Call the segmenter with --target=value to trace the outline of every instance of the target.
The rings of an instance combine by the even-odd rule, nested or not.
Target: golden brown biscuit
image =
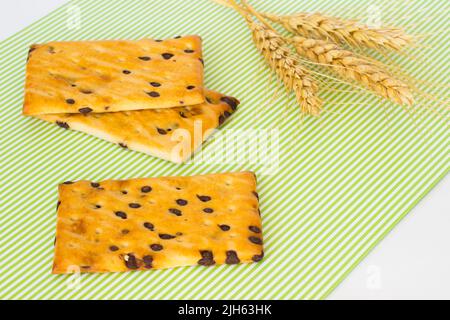
[[[169,177],[134,179],[121,181],[115,180],[108,180],[97,183],[88,181],[66,182],[59,186],[59,195],[57,225],[53,273],[68,273],[79,268],[81,272],[119,272],[133,270],[158,269],[182,266],[247,263],[260,261],[263,256],[263,248],[262,231],[255,175],[251,172],[239,172],[187,177]]]
[[[162,40],[144,39],[136,41],[122,40],[63,42],[52,42],[40,45],[33,45],[30,49],[26,72],[25,99],[23,109],[23,115],[30,115],[56,113],[96,113],[143,109],[161,108],[199,104],[204,102],[203,83],[203,66],[201,40],[200,36],[186,36],[173,39]]]
[[[79,114],[58,114],[38,115],[34,116],[49,122],[53,122],[64,128],[71,129],[87,133],[127,148],[178,163],[187,160],[209,135],[231,115],[236,110],[239,100],[207,89],[206,94],[207,102],[198,105],[175,108],[154,109],[105,113],[93,113],[85,115]]]

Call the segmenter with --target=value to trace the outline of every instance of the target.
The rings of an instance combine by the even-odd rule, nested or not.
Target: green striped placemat
[[[2,129],[1,176],[1,257],[2,265],[0,298],[56,298],[219,299],[325,298],[367,254],[449,170],[449,147],[448,112],[437,118],[432,112],[417,113],[415,119],[398,107],[362,92],[328,91],[322,93],[328,111],[319,119],[306,118],[300,125],[298,108],[292,98],[286,98],[280,86],[271,83],[269,74],[252,45],[249,32],[240,17],[234,12],[205,0],[148,0],[94,1],[78,0],[67,4],[3,42],[1,46],[1,125]],[[230,131],[256,129],[272,139],[272,165],[269,169],[264,156],[246,157],[225,162],[203,162],[178,165],[126,150],[96,138],[21,116],[25,62],[29,44],[55,40],[171,37],[180,34],[201,34],[204,40],[207,87],[241,98],[241,108],[223,129]],[[246,266],[190,267],[158,271],[83,275],[79,278],[50,275],[55,227],[56,185],[64,180],[145,177],[167,175],[185,175],[253,169],[258,175],[266,250],[265,262]],[[448,19],[443,15],[450,10],[450,2],[443,0],[380,0],[376,1],[334,0],[295,0],[273,1],[253,0],[252,4],[261,10],[285,13],[300,11],[317,11],[347,17],[365,17],[378,10],[384,23],[405,25],[408,31],[429,36],[415,52],[415,59],[400,56],[396,59],[412,76],[424,79],[431,94],[448,99]],[[224,139],[218,138],[208,142],[203,153],[207,156],[223,147]],[[440,106],[429,102],[428,108]],[[426,109],[422,102],[417,108]]]

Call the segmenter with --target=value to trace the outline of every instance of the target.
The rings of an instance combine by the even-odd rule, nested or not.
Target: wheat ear
[[[305,37],[325,40],[356,47],[366,47],[379,50],[388,49],[399,51],[404,47],[412,43],[412,37],[406,34],[402,29],[396,28],[373,28],[354,20],[346,20],[317,13],[297,13],[292,15],[280,16],[273,14],[264,13],[263,16],[272,21],[280,24],[286,29],[292,33]]]
[[[361,84],[368,89],[382,97],[390,100],[402,105],[412,105],[414,99],[411,93],[408,85],[397,79],[386,70],[364,58],[356,55],[352,52],[344,49],[333,43],[330,43],[322,40],[318,40],[297,36],[290,39],[299,54],[317,63],[332,67],[334,72],[345,79],[353,80]]]
[[[318,116],[320,113],[322,102],[317,96],[318,87],[315,81],[304,66],[301,65],[297,58],[283,38],[277,33],[269,29],[264,25],[247,17],[247,22],[252,32],[253,39],[256,47],[264,57],[269,66],[283,82],[287,89],[294,92],[297,100],[301,107],[302,113]]]

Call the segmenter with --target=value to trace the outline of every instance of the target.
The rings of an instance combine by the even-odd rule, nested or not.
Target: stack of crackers
[[[209,135],[225,121],[236,109],[239,103],[238,99],[204,88],[203,79],[204,62],[202,56],[201,37],[193,35],[164,40],[152,39],[144,39],[136,41],[119,40],[101,41],[57,42],[31,46],[27,63],[24,107],[22,114],[55,123],[64,129],[72,129],[87,133],[129,149],[137,151],[178,163],[187,160]]]
[[[54,42],[31,46],[28,59],[23,114],[54,123],[63,128],[81,131],[117,144],[121,147],[138,151],[178,163],[187,160],[207,137],[235,111],[240,102],[235,98],[204,88],[201,38],[196,35],[164,40],[146,39],[135,41]],[[84,272],[119,272],[133,270],[157,269],[193,265],[237,264],[261,261],[264,255],[258,195],[256,191],[256,176],[251,172],[237,172],[188,177],[171,177],[119,180],[65,182],[59,186],[58,213],[53,273]]]

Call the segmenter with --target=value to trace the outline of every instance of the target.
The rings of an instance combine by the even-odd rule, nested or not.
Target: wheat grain
[[[379,50],[388,49],[399,51],[404,47],[412,43],[412,37],[406,34],[402,29],[396,28],[374,28],[354,20],[346,20],[317,13],[298,13],[291,15],[281,16],[264,13],[263,16],[274,22],[281,24],[284,28],[293,33],[304,37],[320,39],[334,42],[338,44],[345,44],[356,47],[366,47]]]
[[[253,38],[255,45],[264,57],[269,66],[278,76],[283,82],[287,89],[294,92],[297,100],[300,104],[302,113],[316,116],[320,114],[322,102],[317,95],[318,87],[315,81],[304,66],[301,65],[296,56],[282,37],[277,33],[269,29],[265,26],[247,17],[247,22],[252,32]]]
[[[299,54],[317,63],[332,67],[334,72],[345,79],[353,80],[357,82],[378,95],[402,105],[412,105],[413,101],[413,97],[409,88],[406,84],[399,80],[379,66],[362,57],[357,56],[352,52],[344,49],[333,43],[330,43],[322,40],[318,40],[297,36],[290,39]]]

